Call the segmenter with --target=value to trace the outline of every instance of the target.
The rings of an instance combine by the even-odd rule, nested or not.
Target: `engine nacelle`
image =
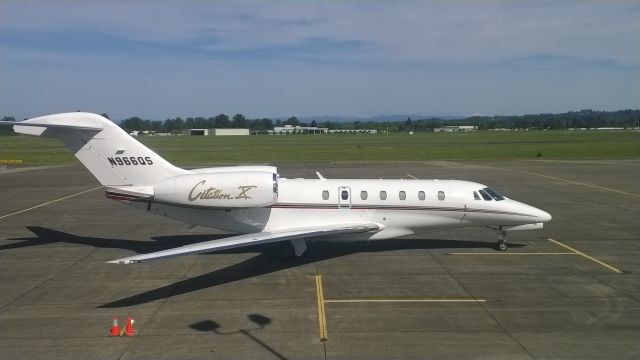
[[[154,200],[161,202],[179,205],[202,207],[222,208],[226,209],[233,208],[245,208],[270,206],[277,201],[277,173],[260,171],[242,171],[238,172],[190,174],[177,176],[166,179],[154,184]]]

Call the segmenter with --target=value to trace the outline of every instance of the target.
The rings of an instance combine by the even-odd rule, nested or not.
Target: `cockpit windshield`
[[[483,190],[493,198],[494,200],[499,201],[506,199],[504,197],[493,190],[489,188],[484,188]],[[481,192],[482,194],[482,189]]]
[[[479,190],[478,192],[479,192],[483,199],[487,201],[491,201],[492,199],[492,198],[488,193],[483,190]]]

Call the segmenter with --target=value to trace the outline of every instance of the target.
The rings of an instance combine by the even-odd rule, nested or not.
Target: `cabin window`
[[[346,190],[342,190],[341,193],[341,199],[344,200],[348,200],[349,196],[349,192]]]
[[[438,191],[437,195],[438,199],[442,201],[443,200],[445,199],[445,195],[444,191]]]
[[[492,197],[487,193],[483,190],[479,190],[480,195],[482,196],[484,200],[489,201],[493,200],[492,199]]]
[[[475,200],[481,200],[481,199],[477,192],[475,191],[474,190],[473,195]]]
[[[404,191],[400,191],[399,194],[399,199],[402,200],[406,200],[406,192]]]
[[[367,191],[361,191],[360,194],[361,200],[367,200],[368,196],[368,195]]]
[[[380,199],[381,200],[385,200],[387,199],[387,195],[386,191],[380,191],[379,195]]]
[[[328,200],[329,198],[329,191],[325,190],[322,192],[322,196],[323,200]]]
[[[419,190],[418,195],[419,200],[425,200],[425,193],[424,191],[420,191]]]

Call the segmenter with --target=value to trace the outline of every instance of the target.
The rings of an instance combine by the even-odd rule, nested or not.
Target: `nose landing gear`
[[[500,228],[500,233],[498,242],[496,244],[496,250],[501,251],[505,251],[508,249],[507,238],[507,232],[501,229]]]

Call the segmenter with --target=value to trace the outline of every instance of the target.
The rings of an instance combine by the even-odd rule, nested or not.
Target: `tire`
[[[508,243],[507,245],[506,241],[499,241],[496,245],[496,249],[499,251],[506,251],[508,248]]]

